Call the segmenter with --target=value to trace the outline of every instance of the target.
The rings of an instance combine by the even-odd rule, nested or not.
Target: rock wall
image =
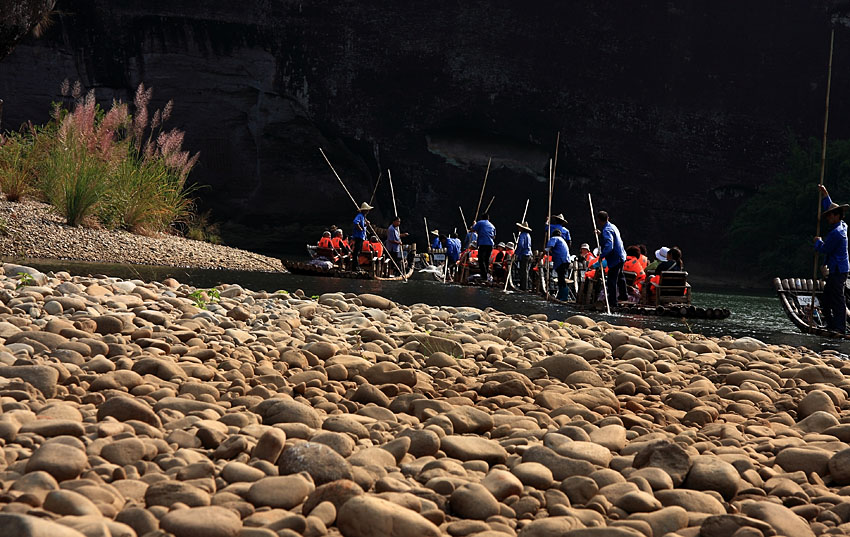
[[[63,78],[79,79],[104,101],[129,97],[139,81],[155,88],[155,101],[177,100],[173,123],[187,131],[187,146],[203,154],[193,179],[208,186],[199,195],[219,219],[227,220],[226,237],[236,245],[278,253],[315,237],[324,225],[346,225],[352,216],[351,203],[317,151],[322,145],[358,201],[368,199],[380,169],[392,169],[399,211],[412,231],[424,234],[422,216],[443,230],[462,226],[458,206],[472,219],[488,157],[494,157],[483,205],[495,194],[494,219],[504,239],[531,197],[529,219],[539,232],[546,209],[548,161],[561,132],[554,209],[567,215],[576,241],[591,241],[587,193],[619,223],[626,242],[645,242],[651,247],[680,243],[688,260],[712,265],[724,241],[724,231],[737,205],[781,168],[789,135],[821,135],[830,16],[842,6],[826,0],[684,2],[548,2],[531,5],[512,2],[423,3],[331,1],[163,1],[59,0],[57,22],[44,38],[24,41],[0,66],[0,97],[6,101],[4,126],[45,119]],[[850,78],[838,68],[833,79],[833,134],[846,136]],[[374,221],[383,225],[393,210],[386,178],[378,190]],[[835,65],[841,64],[849,31],[839,24]]]

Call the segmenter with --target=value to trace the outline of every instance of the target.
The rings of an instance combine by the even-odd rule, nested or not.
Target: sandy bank
[[[850,518],[850,404],[847,400],[849,365],[832,353],[767,344],[751,339],[716,338],[610,326],[579,315],[562,321],[465,308],[398,305],[376,295],[326,294],[315,301],[296,294],[253,292],[234,285],[220,286],[218,301],[174,280],[152,283],[33,273],[33,286],[0,276],[0,528],[40,528],[21,535],[100,535],[104,524],[115,535],[143,535],[162,530],[178,536],[399,537],[418,536],[729,537],[844,533]]]
[[[223,269],[263,271],[283,271],[279,260],[239,249],[192,240],[177,236],[161,234],[149,237],[118,230],[111,231],[69,226],[65,224],[63,218],[54,213],[49,205],[28,200],[23,203],[12,203],[0,199],[0,220],[6,224],[6,234],[0,234],[0,252],[7,257],[75,260],[91,262],[121,263]]]

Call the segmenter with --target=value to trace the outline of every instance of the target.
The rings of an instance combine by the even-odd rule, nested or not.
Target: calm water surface
[[[385,282],[223,270],[187,269],[182,268],[37,260],[28,260],[26,264],[45,270],[67,270],[74,274],[103,274],[124,278],[136,278],[148,281],[170,277],[197,287],[211,287],[224,283],[237,283],[249,289],[270,291],[302,289],[307,295],[318,295],[329,292],[379,293],[397,302],[405,304],[426,303],[430,305],[468,306],[480,308],[491,307],[510,314],[546,313],[550,319],[563,319],[579,312],[567,306],[551,304],[540,298],[525,294],[505,293],[497,290],[444,284],[425,280],[412,280],[408,282]],[[597,320],[605,320],[613,324],[672,331],[692,332],[718,337],[726,335],[737,337],[750,336],[772,343],[804,346],[815,349],[835,349],[844,354],[850,353],[850,343],[801,334],[785,315],[776,296],[772,294],[744,294],[720,290],[704,291],[697,289],[692,296],[696,306],[729,308],[733,313],[727,320],[684,320],[668,317],[644,317],[581,312]]]

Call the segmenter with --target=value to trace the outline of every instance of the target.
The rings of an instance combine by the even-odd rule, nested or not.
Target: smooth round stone
[[[260,437],[252,453],[253,457],[273,463],[276,463],[284,447],[286,440],[286,435],[281,429],[273,427],[265,431]]]
[[[192,507],[210,506],[210,495],[205,491],[186,483],[174,481],[160,481],[149,486],[145,492],[144,498],[147,507],[158,506],[162,506],[169,507],[175,503],[180,502]]]
[[[48,511],[61,515],[85,516],[86,515],[101,516],[101,512],[89,498],[71,490],[55,490],[48,493],[43,504],[43,508]]]
[[[77,478],[87,466],[88,462],[85,452],[68,445],[59,443],[48,443],[39,447],[28,460],[26,466],[26,472],[32,472],[41,470],[48,473],[60,481]]]
[[[473,483],[464,485],[453,491],[450,497],[450,504],[452,512],[463,518],[483,520],[500,513],[499,503],[486,487],[480,484]]]
[[[236,537],[242,527],[242,523],[238,514],[231,510],[220,506],[208,506],[174,510],[166,514],[160,521],[160,528],[179,537]]]
[[[541,490],[547,489],[553,485],[554,479],[551,471],[545,466],[536,462],[526,462],[516,465],[511,469],[511,473],[518,477],[522,484],[528,486]]]
[[[136,438],[124,438],[113,442],[104,446],[101,451],[101,456],[111,463],[121,466],[130,465],[140,460],[145,456],[146,450],[145,444],[140,440]]]
[[[295,474],[303,471],[310,475],[316,485],[320,485],[341,479],[354,479],[350,464],[331,448],[323,444],[312,442],[304,442],[287,448],[277,461],[281,475]]]
[[[234,461],[227,463],[221,472],[221,477],[229,483],[242,482],[254,482],[264,478],[267,475],[261,470],[243,463]]]
[[[74,529],[46,519],[25,514],[17,513],[0,513],[0,529],[5,536],[13,537],[86,537],[81,533]]]
[[[403,537],[407,536],[428,537],[440,537],[441,533],[438,527],[415,511],[376,497],[367,495],[362,495],[353,498],[343,504],[337,518],[337,526],[344,537]]]
[[[257,481],[248,489],[247,498],[251,503],[257,506],[267,506],[275,508],[290,509],[302,503],[314,489],[313,483],[300,475],[265,477]]]

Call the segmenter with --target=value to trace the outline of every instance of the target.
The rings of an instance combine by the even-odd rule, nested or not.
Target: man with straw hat
[[[823,216],[829,230],[825,238],[815,237],[815,250],[825,256],[824,263],[829,271],[824,289],[822,308],[826,321],[826,326],[828,330],[844,334],[846,330],[846,310],[844,294],[844,290],[850,268],[850,258],[848,258],[848,248],[847,225],[843,220],[845,211],[850,205],[840,205],[833,202],[824,186],[819,185],[822,196],[822,202]]]
[[[568,223],[562,213],[553,215],[551,219],[553,223],[550,224],[547,220],[547,230],[551,235],[554,230],[559,230],[562,238],[567,244],[569,246],[571,246],[571,238],[569,230],[565,227]]]
[[[515,252],[515,256],[518,260],[519,276],[519,289],[524,291],[528,289],[528,276],[530,263],[533,255],[531,247],[531,243],[530,232],[532,231],[527,222],[516,223],[519,233]]]
[[[362,250],[363,242],[365,241],[368,224],[365,216],[373,207],[364,201],[360,207],[358,214],[354,217],[353,224],[352,234],[353,241],[351,263],[351,270],[356,270],[359,268],[358,263],[359,256]]]
[[[490,257],[495,243],[496,229],[489,220],[489,214],[486,212],[482,214],[481,219],[474,224],[470,230],[475,232],[478,237],[478,257],[479,273],[483,279],[490,281],[492,278],[489,273],[489,267]]]
[[[439,234],[439,230],[434,228],[430,233],[433,237],[430,246],[432,250],[442,249],[443,247]]]

